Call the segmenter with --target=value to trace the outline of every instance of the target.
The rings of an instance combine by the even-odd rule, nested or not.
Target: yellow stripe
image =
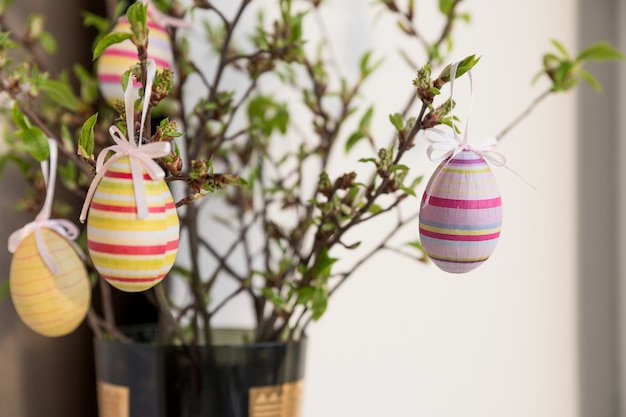
[[[155,233],[154,238],[157,239],[166,234],[167,225],[165,219],[162,215],[156,216],[149,215],[147,219],[136,219],[136,215],[132,213],[115,213],[115,216],[107,212],[107,216],[102,216],[100,210],[93,210],[88,219],[87,223],[88,229],[93,228],[105,230],[128,231],[150,231]],[[117,216],[121,214],[131,215],[132,218]]]
[[[439,196],[443,193],[448,193],[454,195],[472,195],[470,194],[483,195],[493,196],[495,197],[500,196],[499,188],[481,189],[458,189],[442,188],[438,186],[433,189],[433,193]]]
[[[458,229],[440,228],[421,224],[420,227],[425,230],[445,234],[451,234],[467,236],[471,236],[489,234],[496,233],[501,230],[501,227],[492,228],[488,229],[470,230],[462,229]]]
[[[99,253],[91,251],[90,254],[93,261],[98,267],[103,269],[102,273],[105,275],[118,276],[130,276],[140,278],[149,278],[159,274],[164,259],[163,255],[136,255],[131,257],[128,255],[124,257]]]

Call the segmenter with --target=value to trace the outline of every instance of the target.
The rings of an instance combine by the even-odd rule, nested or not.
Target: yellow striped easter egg
[[[104,175],[97,187],[90,205],[87,221],[87,233],[89,253],[95,267],[103,278],[115,287],[123,291],[134,292],[147,290],[162,280],[172,267],[164,267],[176,254],[178,238],[178,218],[176,212],[171,213],[172,198],[166,183],[162,180],[153,181],[144,169],[143,182],[149,216],[143,219],[138,218],[129,158],[125,156],[114,162]]]
[[[120,43],[112,45],[103,52],[98,61],[97,68],[97,75],[101,94],[109,104],[113,105],[116,100],[123,100],[124,93],[121,84],[122,75],[131,67],[138,62],[137,48],[129,39]],[[148,58],[154,59],[157,70],[172,69],[174,60],[171,40],[166,28],[148,16],[147,25],[149,30],[148,41]],[[130,25],[126,17],[121,17],[111,32],[120,32],[131,33]]]
[[[43,262],[36,245],[34,232],[25,238],[14,253],[10,268],[10,290],[12,301],[21,320],[33,330],[45,336],[54,337],[66,335],[76,329],[85,318],[90,304],[90,287],[87,272],[82,261],[69,242],[55,231],[43,228],[41,232],[47,249],[59,270],[54,275]]]

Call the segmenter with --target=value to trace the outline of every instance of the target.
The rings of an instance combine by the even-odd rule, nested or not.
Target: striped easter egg
[[[453,273],[463,273],[474,269],[487,260],[494,251],[500,235],[502,220],[502,207],[501,196],[494,176],[489,166],[481,156],[470,150],[463,150],[452,159],[442,162],[435,171],[428,184],[422,200],[419,221],[419,230],[422,246],[434,263],[442,270]]]
[[[121,84],[122,75],[131,67],[139,61],[136,47],[129,39],[120,43],[112,45],[105,50],[99,58],[96,70],[101,94],[109,104],[113,105],[116,100],[123,100],[124,93]],[[172,69],[174,60],[171,41],[167,29],[148,16],[147,25],[149,30],[148,41],[148,58],[154,59],[157,70]],[[121,17],[111,32],[122,32],[131,33],[130,25],[126,17]],[[136,83],[134,88],[138,89],[140,85]]]
[[[179,241],[179,232],[180,228],[179,224],[179,220],[175,204],[170,191],[166,189],[163,196],[165,204],[165,209],[167,233],[168,237],[167,238],[166,249],[163,261],[162,271],[166,275],[171,269],[175,262],[177,254]]]
[[[138,219],[129,158],[125,155],[113,163],[104,175],[97,187],[92,200],[87,218],[87,233],[89,253],[95,267],[102,277],[115,287],[123,291],[132,292],[144,291],[155,285],[165,277],[173,265],[177,252],[179,227],[178,218],[171,194],[164,180],[153,181],[144,169],[143,176],[148,213],[145,219]]]
[[[63,336],[72,332],[79,326],[86,316],[91,298],[89,281],[86,269],[82,261],[70,243],[55,231],[44,228],[40,230],[46,247],[59,270],[54,274],[42,260],[35,242],[35,236],[33,232],[22,241],[15,252],[11,262],[9,284],[12,301],[21,320],[31,329],[43,335],[51,337]]]

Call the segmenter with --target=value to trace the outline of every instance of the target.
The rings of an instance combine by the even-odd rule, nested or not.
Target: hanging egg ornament
[[[90,205],[87,226],[88,249],[93,263],[99,274],[113,286],[123,291],[134,292],[147,290],[162,280],[172,268],[178,247],[179,221],[171,194],[164,180],[152,180],[144,169],[143,174],[143,183],[148,213],[145,218],[139,219],[129,157],[123,156],[115,161],[105,173],[97,187]]]
[[[49,229],[43,228],[39,231],[56,267],[56,273],[53,273],[43,260],[38,249],[34,232],[27,236],[20,244],[14,254],[11,262],[9,284],[12,301],[21,320],[31,329],[45,336],[56,337],[69,334],[79,326],[87,314],[90,302],[90,287],[87,272],[81,259],[67,239]]]
[[[422,199],[419,221],[419,230],[422,246],[434,263],[442,270],[453,273],[463,273],[473,270],[487,260],[494,251],[500,235],[502,220],[502,205],[501,196],[494,176],[489,166],[480,155],[466,148],[450,159],[443,161],[435,171],[428,184]]]
[[[129,40],[109,46],[99,57],[96,70],[101,94],[112,107],[117,100],[124,100],[124,93],[121,83],[123,74],[139,61],[136,46]],[[174,60],[171,40],[166,27],[162,25],[148,15],[147,26],[149,30],[148,39],[148,57],[154,60],[157,70],[172,69]],[[131,33],[130,25],[128,19],[124,16],[119,19],[111,32],[120,32]],[[137,91],[141,84],[134,82],[134,87]]]

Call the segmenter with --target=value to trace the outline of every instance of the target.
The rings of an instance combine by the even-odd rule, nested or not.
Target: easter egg
[[[173,266],[176,259],[179,241],[179,232],[180,228],[179,224],[179,220],[175,204],[168,188],[164,193],[165,209],[167,233],[168,237],[167,238],[166,249],[163,264],[163,273],[166,274],[170,271]]]
[[[123,100],[124,93],[121,83],[122,75],[131,67],[139,61],[136,47],[129,39],[120,43],[112,45],[105,50],[99,58],[96,70],[101,94],[109,104],[113,105],[116,100]],[[154,59],[157,70],[172,69],[174,61],[172,46],[170,38],[166,28],[148,16],[147,25],[149,30],[148,41],[148,58]],[[111,32],[131,32],[130,25],[126,17],[121,17]],[[136,83],[135,88],[140,86]]]
[[[489,258],[495,249],[500,235],[502,220],[502,207],[501,196],[494,176],[489,166],[481,156],[471,150],[463,150],[451,159],[442,162],[435,171],[428,184],[422,200],[419,218],[419,230],[422,246],[434,263],[442,270],[453,273],[462,273],[470,271],[479,266]]]
[[[16,310],[22,321],[33,330],[45,336],[54,337],[65,335],[76,329],[86,316],[90,302],[90,287],[86,269],[82,261],[70,243],[55,231],[43,228],[41,233],[47,249],[59,270],[54,274],[43,261],[38,250],[34,233],[27,236],[20,244],[15,252],[11,262],[9,283],[11,297]]]
[[[104,175],[97,187],[90,205],[87,221],[87,234],[89,254],[95,267],[102,277],[115,287],[123,291],[132,292],[144,291],[155,285],[165,277],[173,265],[176,256],[178,244],[179,222],[171,194],[164,180],[153,181],[144,169],[143,178],[148,214],[145,218],[138,218],[129,157],[123,156],[113,163]]]

